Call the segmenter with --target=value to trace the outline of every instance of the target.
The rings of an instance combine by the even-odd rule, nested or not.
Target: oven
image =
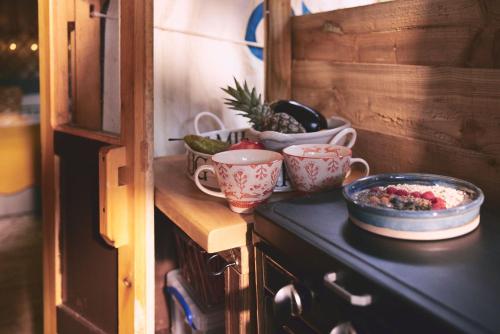
[[[431,314],[400,297],[386,290],[374,282],[357,273],[345,265],[319,251],[310,245],[282,230],[277,234],[272,233],[275,238],[271,241],[264,239],[261,235],[254,233],[257,306],[257,325],[259,333],[331,333],[335,334],[374,333],[453,333],[458,332]]]

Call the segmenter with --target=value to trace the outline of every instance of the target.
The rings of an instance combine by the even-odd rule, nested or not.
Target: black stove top
[[[480,227],[466,236],[442,241],[407,241],[392,239],[375,235],[358,228],[348,221],[347,209],[340,190],[331,192],[315,194],[261,206],[257,211],[255,232],[267,238],[279,238],[279,234],[265,235],[266,224],[274,224],[298,237],[302,241],[341,262],[353,270],[421,307],[468,332],[500,332],[500,218],[482,211]],[[272,244],[274,240],[266,240]]]

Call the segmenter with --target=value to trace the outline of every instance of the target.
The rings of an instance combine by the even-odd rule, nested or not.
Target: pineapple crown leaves
[[[235,87],[228,86],[227,88],[222,88],[223,91],[228,94],[231,98],[225,98],[225,104],[231,109],[242,112],[238,114],[249,119],[252,124],[253,128],[259,131],[264,131],[268,130],[277,131],[285,133],[292,133],[305,132],[304,128],[296,119],[289,115],[281,114],[283,113],[276,114],[268,104],[262,102],[261,94],[257,94],[255,87],[250,90],[246,81],[245,80],[242,86],[234,77]]]
[[[221,88],[224,92],[234,98],[225,98],[225,104],[228,105],[230,109],[241,111],[241,107],[250,106],[258,106],[262,105],[261,93],[257,95],[255,87],[253,87],[251,92],[246,81],[244,81],[243,88],[241,85],[237,80],[237,79],[233,77],[235,84],[236,89],[230,86],[226,88]]]

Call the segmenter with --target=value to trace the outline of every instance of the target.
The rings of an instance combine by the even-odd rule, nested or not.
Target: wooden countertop
[[[232,212],[229,208],[226,200],[207,195],[200,191],[193,182],[186,176],[186,159],[184,155],[164,157],[155,159],[154,164],[155,190],[155,206],[191,238],[209,253],[217,252],[243,246],[250,242],[251,228],[249,224],[253,221],[253,215],[243,215]]]
[[[184,155],[171,156],[156,158],[154,162],[155,192],[155,206],[192,239],[209,253],[218,252],[247,245],[251,242],[251,225],[254,221],[254,214],[237,214],[230,210],[225,199],[218,198],[205,194],[198,189],[193,181],[188,178],[186,172],[186,159]],[[269,201],[273,202],[298,195],[294,192],[273,194]],[[354,170],[350,179],[360,175]]]

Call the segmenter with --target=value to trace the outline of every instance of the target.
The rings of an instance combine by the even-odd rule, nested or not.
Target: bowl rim
[[[336,131],[343,130],[343,128],[347,128],[352,127],[352,123],[348,119],[338,116],[332,116],[327,119],[327,123],[331,119],[341,119],[344,123],[343,125],[314,132],[296,133],[283,133],[275,131],[268,130],[264,131],[259,131],[251,127],[249,129],[250,133],[253,133],[253,135],[265,134],[269,135],[288,137],[286,138],[308,137],[308,139],[314,139],[320,137],[331,135],[331,131]],[[272,138],[266,138],[267,141]]]
[[[367,212],[384,216],[416,218],[433,218],[445,216],[453,216],[478,207],[484,202],[484,194],[482,190],[470,182],[460,179],[448,176],[424,173],[385,173],[368,176],[357,180],[343,187],[343,196],[348,203]],[[396,180],[396,179],[410,183],[415,180],[432,181],[440,181],[449,185],[459,185],[477,194],[477,198],[468,203],[447,209],[439,210],[422,211],[400,210],[396,210],[389,208],[374,207],[366,204],[362,204],[353,199],[353,195],[367,188],[368,187],[359,187],[362,189],[352,192],[355,187],[372,180]]]
[[[332,144],[296,144],[285,147],[282,151],[284,155],[294,157],[306,159],[341,159],[347,157],[352,157],[352,149],[349,148],[345,146]],[[309,156],[294,154],[286,151],[297,147],[301,147],[302,146],[324,146],[337,147],[348,152],[347,154],[341,154],[337,156],[332,155],[330,156]],[[325,153],[323,154],[327,154],[329,153]]]
[[[283,161],[284,159],[283,155],[277,152],[269,150],[261,149],[241,149],[237,150],[230,150],[217,153],[212,156],[212,162],[219,164],[223,164],[237,166],[249,166],[254,165],[273,164],[280,161]],[[232,155],[240,153],[254,153],[259,154],[265,152],[266,154],[270,154],[275,157],[267,161],[257,162],[243,162],[229,163],[219,160],[220,157],[224,155]]]

